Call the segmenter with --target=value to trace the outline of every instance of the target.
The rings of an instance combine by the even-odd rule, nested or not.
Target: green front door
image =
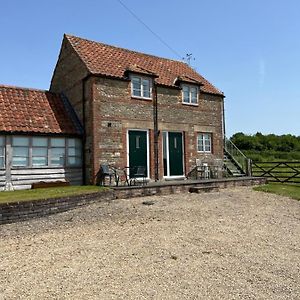
[[[144,166],[146,169],[146,175],[148,174],[147,163],[148,159],[147,154],[147,132],[145,131],[131,130],[128,132],[129,144],[129,165],[130,169],[140,166]]]
[[[183,175],[183,152],[182,137],[182,133],[174,132],[169,132],[168,134],[168,138],[169,158],[169,175],[172,176],[176,176]]]

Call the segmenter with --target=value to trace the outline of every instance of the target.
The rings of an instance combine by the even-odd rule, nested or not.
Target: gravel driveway
[[[202,194],[179,194],[160,197],[156,196],[94,204],[57,215],[25,222],[0,226],[0,299],[179,299],[300,299],[300,201],[270,194],[256,192],[247,187],[221,190],[217,192]]]

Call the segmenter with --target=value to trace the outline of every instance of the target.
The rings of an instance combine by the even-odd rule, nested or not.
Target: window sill
[[[200,105],[198,103],[194,103],[196,104],[192,103],[182,102],[183,106],[184,105],[190,106],[197,107]]]
[[[185,179],[185,175],[184,174],[182,175],[176,175],[170,176],[172,175],[167,176],[163,176],[163,179],[167,181],[175,180],[177,179],[181,179],[181,180]]]
[[[54,169],[71,168],[82,168],[82,166],[78,165],[80,166],[39,166],[41,167],[33,166],[12,166],[11,168],[12,170],[25,169]]]
[[[204,154],[212,154],[212,152],[210,151],[197,151],[197,153]]]
[[[132,94],[131,98],[133,99],[142,100],[151,101],[154,99],[150,98],[143,97],[133,96]]]

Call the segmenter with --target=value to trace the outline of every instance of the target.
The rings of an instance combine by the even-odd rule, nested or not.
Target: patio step
[[[214,192],[219,191],[219,188],[215,186],[200,186],[196,187],[191,187],[189,190],[190,193],[200,193],[204,192],[205,193],[210,192]]]

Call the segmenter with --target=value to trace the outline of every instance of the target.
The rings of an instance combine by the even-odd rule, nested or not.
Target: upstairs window
[[[199,90],[197,86],[187,85],[182,85],[182,102],[186,104],[198,105],[198,98]]]
[[[212,151],[212,134],[210,133],[199,133],[197,137],[197,150],[198,152],[202,152],[211,153]]]
[[[132,97],[135,97],[145,99],[151,99],[152,97],[152,83],[151,79],[145,77],[137,76],[131,76],[131,91]]]
[[[4,168],[5,156],[5,138],[2,136],[0,136],[0,168]]]

